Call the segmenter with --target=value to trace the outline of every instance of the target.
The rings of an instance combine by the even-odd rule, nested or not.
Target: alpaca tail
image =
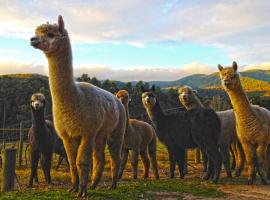
[[[158,167],[156,155],[157,147],[157,143],[156,134],[154,129],[152,126],[153,137],[151,142],[149,143],[148,148],[148,152],[150,159],[151,165],[154,172],[155,178],[158,179],[159,179],[159,176]]]

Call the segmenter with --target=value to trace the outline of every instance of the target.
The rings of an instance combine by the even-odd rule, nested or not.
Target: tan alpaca
[[[258,171],[261,178],[262,184],[267,184],[267,180],[266,178],[267,174],[268,162],[266,158],[266,153],[267,147],[270,141],[270,111],[264,108],[257,106],[251,105],[247,97],[245,92],[242,87],[237,69],[237,63],[233,61],[232,67],[227,67],[223,68],[220,64],[218,66],[220,73],[221,82],[223,87],[229,96],[235,112],[236,121],[237,125],[237,133],[245,154],[248,170],[248,184],[252,184],[255,174],[255,162],[258,166]]]
[[[121,148],[125,130],[126,118],[124,107],[118,99],[112,94],[89,83],[76,83],[73,79],[72,52],[68,34],[64,26],[63,18],[59,15],[58,20],[58,24],[44,24],[36,28],[36,35],[31,38],[31,45],[35,48],[42,50],[47,58],[49,66],[49,80],[53,106],[53,115],[56,130],[63,142],[68,156],[72,185],[71,191],[78,192],[78,186],[81,186],[77,196],[86,196],[89,168],[91,164],[93,146],[94,148],[94,171],[91,188],[95,188],[101,178],[105,160],[104,151],[106,142],[108,143],[112,162],[112,188],[116,187],[118,174],[121,161]]]
[[[120,99],[126,110],[126,115],[128,120],[126,126],[126,132],[124,137],[124,141],[122,151],[122,161],[119,176],[121,178],[128,158],[129,150],[133,150],[132,151],[131,163],[133,168],[133,175],[134,179],[137,179],[138,157],[140,153],[143,162],[144,168],[144,179],[148,178],[150,164],[149,159],[150,156],[151,163],[156,179],[159,179],[158,167],[156,157],[156,135],[153,127],[149,124],[145,122],[134,119],[129,119],[129,110],[128,105],[130,100],[128,92],[125,90],[120,90],[116,95],[117,98]]]
[[[218,115],[220,119],[221,125],[221,131],[219,139],[219,146],[223,161],[226,172],[228,177],[231,177],[230,155],[229,154],[230,150],[230,146],[233,145],[234,153],[236,156],[236,175],[239,176],[244,166],[244,155],[241,144],[240,143],[237,137],[236,129],[234,112],[233,109],[229,109],[231,110],[221,111],[217,112]],[[191,87],[187,86],[181,86],[178,91],[179,95],[179,99],[186,109],[188,110],[196,108],[204,107],[204,106],[199,99],[192,89]]]

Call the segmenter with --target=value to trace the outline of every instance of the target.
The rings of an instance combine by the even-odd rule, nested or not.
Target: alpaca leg
[[[209,160],[210,158],[209,167],[212,167],[213,165],[214,173],[214,177],[212,179],[213,183],[217,183],[217,182],[219,178],[221,169],[222,161],[221,155],[216,147],[209,145],[207,148],[206,152],[208,157]],[[212,174],[213,174],[211,169],[209,169],[209,173]]]
[[[60,155],[59,156],[59,157],[57,165],[55,169],[57,171],[59,168],[64,158]]]
[[[261,180],[262,184],[266,185],[267,183],[267,177],[268,163],[266,159],[266,156],[267,144],[261,144],[257,147],[256,152],[257,158],[258,172],[261,178]]]
[[[176,165],[176,160],[173,154],[171,154],[173,153],[169,151],[169,153],[168,151],[169,155],[170,169],[170,178],[174,178],[174,173]]]
[[[237,168],[235,174],[236,176],[240,176],[242,171],[243,171],[245,162],[245,156],[242,145],[241,145],[240,141],[237,141],[236,145],[237,155]]]
[[[253,184],[253,182],[255,175],[255,165],[254,163],[256,162],[255,147],[251,144],[242,142],[242,146],[245,154],[246,162],[248,170],[248,180],[247,184],[249,185]]]
[[[185,172],[186,171],[185,168],[185,162],[187,162],[187,160],[185,158],[186,150],[181,149],[177,149],[177,151],[173,153],[175,153],[176,161],[177,163],[180,176],[180,178],[184,178]]]
[[[79,183],[80,189],[77,195],[79,197],[86,197],[87,195],[87,185],[89,178],[89,172],[92,159],[93,142],[93,138],[87,137],[88,136],[83,136],[79,145],[78,151],[76,159],[76,165],[78,172],[79,179]]]
[[[122,159],[120,168],[119,173],[119,179],[121,179],[123,174],[123,172],[124,170],[128,159],[129,151],[128,149],[122,149],[121,159]]]
[[[33,179],[36,178],[37,178],[37,170],[39,158],[39,154],[38,152],[35,152],[31,153],[31,173],[29,181],[28,187],[32,187],[33,185]]]
[[[153,141],[149,144],[148,148],[148,152],[150,159],[150,160],[154,174],[156,179],[158,180],[159,178],[158,166],[157,162],[156,153],[156,142],[153,142]]]
[[[48,182],[46,183],[51,184],[52,180],[51,182],[51,173],[50,175],[52,160],[52,155],[54,154],[51,153],[47,155],[46,155],[45,160],[46,166],[46,170],[47,172]]]
[[[231,171],[230,160],[230,156],[229,149],[231,149],[227,146],[220,146],[220,150],[222,157],[222,161],[227,174],[227,177],[231,178],[232,176]]]
[[[144,179],[146,179],[150,176],[149,175],[150,161],[147,153],[147,149],[140,151],[140,153],[144,167]]]
[[[137,148],[133,149],[131,156],[131,163],[133,170],[133,178],[136,179],[137,179],[138,173],[138,164],[139,150],[140,149]]]
[[[208,158],[206,153],[202,150],[203,162],[203,172],[207,172],[208,164]]]
[[[102,176],[103,170],[104,170],[105,160],[105,152],[104,154],[106,142],[106,138],[100,138],[96,137],[94,145],[93,160],[93,173],[92,180],[91,189],[95,189],[99,182]]]
[[[46,168],[46,163],[44,155],[45,154],[41,154],[40,159],[41,165],[45,179],[45,180],[48,184],[48,176]]]
[[[63,143],[66,150],[67,155],[69,164],[70,164],[70,169],[71,181],[72,185],[70,189],[69,188],[69,192],[78,192],[79,180],[76,164],[76,159],[79,143],[79,141],[75,139],[67,137],[63,139]]]
[[[236,169],[237,165],[236,167],[236,159],[235,150],[233,148],[234,144],[233,143],[230,147],[230,151],[232,158],[231,170],[232,170]]]
[[[111,157],[111,166],[112,178],[112,182],[111,189],[115,189],[117,186],[117,181],[119,173],[119,169],[121,164],[121,156],[122,140],[118,139],[110,138],[108,140],[108,144],[109,150]]]

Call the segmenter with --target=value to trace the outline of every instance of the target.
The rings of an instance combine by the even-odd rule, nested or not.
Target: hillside
[[[196,74],[185,77],[175,81],[169,81],[165,82],[159,81],[153,81],[148,83],[151,84],[149,85],[154,84],[162,88],[171,87],[178,87],[182,85],[189,85],[195,89],[212,88],[210,89],[217,88],[221,88],[220,78],[219,77],[219,73],[217,72],[209,75],[201,74]],[[270,70],[247,70],[249,71],[240,72],[241,76],[241,80],[243,81],[244,88],[248,90],[249,91],[269,91],[270,89]]]

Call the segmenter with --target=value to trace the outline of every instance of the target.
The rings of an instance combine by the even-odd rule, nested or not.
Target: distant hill
[[[196,74],[185,77],[175,81],[150,81],[149,84],[154,84],[162,88],[173,87],[178,87],[182,85],[188,85],[194,88],[195,89],[203,89],[207,88],[210,89],[221,88],[221,84],[218,72],[209,75],[201,74]],[[270,70],[250,70],[246,71],[240,72],[241,76],[241,79],[245,89],[249,91],[253,91],[270,90]]]

